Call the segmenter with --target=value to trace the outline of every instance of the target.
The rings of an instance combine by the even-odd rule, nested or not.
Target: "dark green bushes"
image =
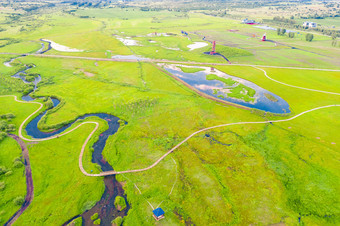
[[[124,210],[126,207],[127,206],[124,198],[120,196],[117,196],[115,199],[114,203],[116,208],[120,211]]]
[[[15,205],[19,206],[23,204],[25,200],[24,199],[22,196],[17,196],[19,197],[16,197],[13,201]]]
[[[97,219],[98,219],[99,216],[98,213],[94,213],[91,217],[91,221],[92,219],[93,221]]]
[[[311,42],[313,40],[314,36],[313,34],[308,33],[308,35],[307,33],[305,37],[306,41]]]
[[[7,136],[6,133],[9,132],[13,132],[17,129],[16,128],[14,124],[9,124],[14,117],[15,117],[14,114],[10,113],[2,115],[0,115],[0,141],[1,141]]]

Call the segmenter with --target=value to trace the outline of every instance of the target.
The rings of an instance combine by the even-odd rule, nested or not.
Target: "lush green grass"
[[[114,224],[116,226],[120,226],[122,224],[123,220],[121,217],[119,217],[115,218],[112,222],[112,224]]]
[[[149,171],[117,176],[118,180],[125,182],[124,187],[131,208],[123,222],[128,225],[154,224],[150,203],[155,207],[159,205],[165,210],[166,218],[159,223],[170,225],[188,223],[207,225],[212,223],[245,225],[285,223],[289,225],[298,224],[299,213],[303,224],[339,224],[339,199],[336,195],[339,185],[338,147],[339,143],[339,112],[335,107],[307,114],[293,121],[268,125],[240,125],[206,131],[213,139],[206,137],[204,133],[195,136]],[[103,154],[116,171],[142,168],[150,165],[180,141],[195,131],[210,126],[241,121],[260,121],[283,118],[255,110],[249,111],[225,105],[203,98],[148,63],[97,62],[86,60],[40,58],[29,56],[17,60],[26,64],[33,63],[37,66],[28,72],[39,73],[43,77],[35,96],[57,96],[64,105],[52,111],[39,123],[39,127],[47,129],[72,121],[82,114],[105,112],[125,120],[128,124],[121,127],[117,133],[108,139]],[[298,45],[302,50],[294,50],[273,45],[250,37],[252,33],[262,35],[263,31],[233,20],[191,13],[164,12],[141,12],[134,8],[123,9],[96,9],[76,10],[75,15],[95,17],[86,19],[58,12],[18,21],[17,25],[5,31],[7,37],[15,37],[21,40],[12,50],[17,51],[27,43],[26,52],[34,49],[30,41],[45,37],[67,46],[87,51],[71,55],[110,57],[106,50],[111,50],[112,54],[134,54],[152,58],[209,62],[225,62],[222,58],[203,54],[204,50],[209,51],[211,46],[189,52],[186,46],[206,35],[208,40],[218,41],[217,50],[233,62],[287,66],[338,67],[337,51],[328,47],[328,39],[316,35],[315,41],[307,44],[302,40],[279,37],[272,32],[268,32],[272,39],[285,43]],[[18,225],[45,224],[60,224],[89,208],[100,198],[104,189],[102,178],[85,177],[78,169],[78,157],[81,146],[94,125],[88,124],[65,136],[52,140],[29,145],[35,193],[34,201],[18,220]],[[252,67],[230,66],[213,66],[229,74],[249,80],[278,95],[291,105],[292,115],[319,106],[339,103],[339,96],[301,90],[276,83],[265,77],[263,72]],[[330,72],[266,68],[269,75],[275,79],[294,85],[340,93],[338,80],[339,72]],[[17,127],[38,105],[15,103],[12,98],[0,98],[1,111],[10,111],[17,116],[13,121]],[[8,77],[21,67],[8,68],[0,64],[1,76],[7,80],[0,84],[0,92],[4,94],[23,93],[22,83]],[[105,122],[94,117],[90,119],[100,122],[100,130],[95,133],[86,150],[83,162],[87,171],[99,172],[98,167],[91,163],[91,145],[107,126]],[[6,153],[4,160],[9,166],[19,151],[10,139],[6,138],[0,145],[6,145],[11,152]],[[144,46],[124,46],[111,35],[131,36]],[[22,190],[13,188],[23,175],[10,175],[13,180],[4,191],[25,191],[24,183],[20,183]],[[178,36],[162,37],[145,37],[154,31],[174,33]],[[25,23],[33,25],[34,29],[21,32],[20,27]],[[14,200],[16,193],[7,193],[6,200]],[[7,203],[4,208],[12,210],[5,213],[7,218],[14,209]],[[180,35],[180,29],[190,33],[188,37]],[[235,95],[245,88],[241,86],[235,90]],[[240,29],[235,34],[227,29]],[[2,61],[8,60],[10,56],[3,56]],[[135,189],[135,183],[140,190],[142,195]],[[255,94],[248,90],[249,98]],[[51,54],[62,54],[52,50]],[[150,44],[149,39],[157,42]],[[317,53],[302,51],[309,50]]]
[[[276,98],[272,95],[268,93],[264,93],[265,96],[270,100],[274,102],[277,102],[278,101],[277,98]]]
[[[0,181],[5,183],[5,188],[0,191],[1,197],[0,204],[0,223],[4,224],[21,206],[14,203],[14,199],[18,197],[25,197],[26,193],[26,181],[25,177],[23,164],[18,168],[14,167],[15,158],[16,159],[21,157],[21,148],[14,139],[8,137],[1,141],[0,142],[0,166],[4,166],[8,171],[13,172],[6,174],[0,175]],[[16,128],[18,128],[24,119],[32,112],[36,110],[38,106],[34,104],[25,104],[19,103],[14,101],[14,97],[0,97],[1,106],[6,106],[6,108],[0,108],[0,115],[11,113],[16,116],[12,119],[11,119],[10,123],[15,125]],[[17,130],[11,133],[17,134],[19,132]]]
[[[230,93],[226,94],[230,97],[238,99],[241,99],[247,102],[254,101],[254,98],[252,98],[255,94],[255,90],[242,84],[240,84],[235,87],[230,89]]]
[[[262,120],[257,114],[231,107],[225,107],[198,96],[149,64],[142,64],[142,70],[134,63],[127,63],[130,72],[125,71],[125,76],[114,79],[115,71],[119,72],[120,63],[99,62],[97,67],[90,61],[23,58],[38,65],[32,71],[40,74],[47,79],[52,79],[53,83],[42,83],[37,95],[45,96],[53,94],[64,99],[66,103],[62,108],[48,117],[46,124],[53,124],[72,119],[81,114],[95,112],[108,112],[126,120],[128,124],[120,129],[117,134],[109,138],[104,153],[116,170],[121,170],[144,167],[150,164],[185,136],[200,128],[234,121]],[[251,126],[242,126],[231,131],[237,133],[242,132],[239,137],[227,132],[230,128],[213,131],[215,139],[234,144],[228,148],[218,144],[213,144],[202,136],[198,136],[174,153],[175,164],[171,158],[166,159],[155,168],[142,173],[125,175],[118,178],[128,181],[125,187],[129,202],[134,205],[126,219],[126,224],[139,224],[141,218],[145,222],[154,222],[147,201],[156,206],[161,202],[167,216],[164,222],[176,225],[180,220],[175,213],[180,214],[186,221],[201,222],[208,222],[212,219],[225,223],[279,222],[282,216],[289,216],[285,222],[297,222],[297,210],[289,201],[292,197],[290,193],[285,193],[286,189],[283,184],[284,177],[276,174],[268,158],[247,140],[248,136],[262,129]],[[82,175],[76,176],[65,173],[61,184],[52,188],[43,186],[44,183],[57,184],[59,170],[68,166],[67,173],[73,168],[73,174],[78,172],[76,160],[79,152],[70,152],[68,146],[73,145],[71,150],[79,150],[88,129],[83,128],[81,135],[76,131],[65,137],[39,144],[31,148],[32,162],[35,166],[34,175],[39,194],[32,206],[20,220],[27,223],[32,219],[41,220],[43,216],[49,215],[62,205],[65,212],[64,220],[78,213],[83,209],[85,204],[91,197],[83,197],[66,204],[54,198],[56,192],[64,190],[63,183],[76,183],[73,178],[86,179]],[[303,90],[287,92],[288,88],[267,79],[262,72],[250,67],[228,66],[217,68],[230,74],[248,79],[281,96],[290,103],[296,113],[318,105],[334,102],[338,98],[320,94],[315,95]],[[82,68],[86,71],[103,71],[92,77],[71,73],[77,68]],[[297,133],[312,137],[312,132],[297,131],[307,126],[296,126]],[[40,205],[49,206],[43,213],[36,214]],[[257,187],[258,181],[251,178],[263,178],[263,186]],[[295,74],[288,70],[280,69],[281,73],[287,73],[293,78]],[[87,188],[76,187],[72,190],[84,193]],[[141,189],[142,196],[135,192],[134,183]],[[321,144],[308,143],[309,146],[314,145],[319,149],[325,150]],[[49,73],[49,65],[64,65],[54,67],[54,73]],[[326,132],[331,124],[326,123],[320,130]],[[52,214],[47,220],[56,220],[57,215]],[[50,150],[54,143],[59,148],[55,151]],[[50,177],[45,178],[41,172],[46,171]],[[314,100],[305,104],[301,105],[302,100]],[[173,194],[168,195],[175,181]],[[225,210],[223,216],[219,215],[220,208]],[[331,134],[327,137],[330,146],[330,139],[335,136]],[[314,82],[306,80],[306,87]],[[50,168],[49,161],[53,161],[54,168]],[[331,87],[337,88],[336,84],[327,84]],[[296,94],[306,99],[296,99]],[[75,203],[79,203],[78,209],[74,209]],[[315,72],[315,79],[321,77]],[[80,100],[86,95],[86,102]],[[83,162],[89,162],[88,155]],[[242,155],[253,156],[247,159]],[[105,70],[112,71],[106,75]],[[265,209],[266,215],[261,214]],[[66,139],[69,135],[73,139]],[[267,190],[262,188],[270,186]],[[98,192],[97,199],[101,196]]]
[[[127,206],[124,198],[120,196],[118,196],[115,198],[115,202],[114,202],[116,209],[118,209],[120,211],[124,210],[126,207]]]
[[[210,74],[206,76],[206,79],[209,80],[216,80],[220,81],[224,83],[228,86],[231,86],[236,83],[233,79],[229,78],[228,79],[218,76],[214,74]]]
[[[185,73],[193,73],[198,72],[206,70],[202,68],[197,68],[187,67],[178,67]]]
[[[77,218],[67,225],[74,226],[81,226],[83,221],[82,222],[82,217],[79,217]]]
[[[30,84],[26,84],[24,83],[19,79],[14,79],[9,76],[14,75],[17,71],[25,69],[24,68],[24,67],[16,62],[12,63],[13,67],[7,67],[2,63],[9,61],[11,58],[16,56],[2,55],[0,57],[0,70],[1,68],[0,77],[0,93],[1,95],[10,94],[15,94],[22,95],[22,93],[27,92],[30,90],[33,90],[33,88]]]
[[[21,156],[21,148],[14,139],[8,137],[1,141],[0,142],[0,167],[6,169],[7,173],[4,174],[0,173],[0,184],[4,184],[0,188],[0,197],[1,195],[0,204],[0,223],[3,224],[20,208],[20,205],[15,205],[14,200],[18,197],[25,197],[26,193],[26,187],[24,171],[24,167],[21,162],[21,167],[14,167],[14,159]]]
[[[18,224],[46,223],[61,224],[78,214],[93,206],[101,196],[104,189],[103,183],[101,178],[97,178],[87,177],[82,174],[78,167],[78,158],[81,146],[87,136],[93,128],[93,125],[85,125],[80,129],[76,130],[69,135],[64,136],[57,139],[43,142],[30,146],[30,157],[32,169],[34,188],[34,197],[33,201],[29,207],[17,221]],[[87,162],[90,160],[86,158]]]

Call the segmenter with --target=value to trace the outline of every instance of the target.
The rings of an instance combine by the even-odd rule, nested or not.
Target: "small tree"
[[[17,196],[19,197],[16,197],[13,201],[15,205],[19,206],[23,204],[25,200],[24,199],[22,196]]]
[[[332,33],[332,37],[331,35],[332,39],[332,46],[336,47],[337,43],[337,37],[336,33]]]
[[[289,32],[288,34],[289,38],[294,38],[295,34],[294,32]]]
[[[94,213],[91,217],[91,220],[94,221],[97,219],[98,219],[99,216],[98,213]]]
[[[96,220],[92,223],[95,225],[100,225],[101,221],[100,217],[99,219]]]
[[[123,221],[123,218],[119,216],[118,217],[114,219],[111,223],[113,225],[117,226],[121,226]]]
[[[277,28],[277,35],[279,35],[280,37],[281,33],[281,29],[279,28]]]
[[[5,186],[5,182],[1,181],[0,182],[0,191],[4,190],[6,185]]]
[[[313,34],[308,33],[307,35],[306,33],[305,39],[306,37],[306,41],[311,42],[312,41],[314,37]]]
[[[286,29],[282,28],[284,29],[281,29],[281,35],[284,35],[286,33]]]

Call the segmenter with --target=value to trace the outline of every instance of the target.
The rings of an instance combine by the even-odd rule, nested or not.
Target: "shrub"
[[[15,115],[11,113],[9,113],[4,116],[8,119],[16,118],[15,117]]]
[[[14,173],[10,170],[4,174],[6,175],[4,176],[9,176],[13,174]]]
[[[119,216],[118,217],[114,219],[111,223],[112,225],[119,226],[122,224],[123,220],[123,218]]]
[[[98,213],[94,213],[91,217],[92,222],[93,221],[97,219],[98,219],[99,216]]]
[[[120,211],[126,208],[126,203],[124,198],[120,196],[117,196],[115,199],[114,204],[116,208]]]
[[[0,130],[3,131],[6,129],[7,129],[8,123],[7,125],[7,121],[3,120],[1,120],[0,123]]]
[[[8,135],[4,132],[1,132],[0,130],[0,141],[4,140],[4,138]],[[1,176],[1,171],[0,174]]]
[[[280,36],[282,36],[286,33],[286,29],[282,28],[283,29],[278,28],[277,30],[277,34]]]
[[[23,165],[24,164],[20,161],[14,161],[13,166],[15,168],[21,168]]]
[[[0,175],[4,174],[9,171],[8,170],[8,168],[7,170],[5,166],[0,166]]]
[[[13,201],[15,205],[19,206],[23,204],[25,200],[24,199],[22,196],[17,196],[19,197],[16,197]]]
[[[307,35],[306,33],[305,39],[306,37],[306,41],[311,42],[312,41],[314,37],[313,34],[308,33]]]
[[[294,38],[295,34],[294,32],[289,32],[288,34],[289,38]]]
[[[5,182],[1,181],[0,182],[0,191],[4,190],[6,185],[5,186]]]
[[[14,132],[16,129],[14,124],[9,124],[7,127],[6,132]]]

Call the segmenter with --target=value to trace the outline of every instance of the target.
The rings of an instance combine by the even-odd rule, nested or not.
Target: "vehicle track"
[[[266,71],[262,69],[255,66],[252,66],[255,68],[264,72],[264,75],[269,79],[277,83],[287,86],[300,89],[311,91],[324,93],[329,94],[336,95],[340,95],[340,93],[331,92],[319,90],[307,88],[296,86],[284,83],[274,79],[268,76]]]
[[[178,144],[167,152],[160,158],[151,165],[145,168],[122,171],[110,171],[102,172],[98,174],[93,174],[87,173],[83,166],[82,160],[85,149],[87,144],[93,135],[99,127],[99,123],[92,121],[83,122],[78,125],[70,130],[58,135],[53,136],[48,138],[38,139],[31,139],[25,138],[22,134],[22,130],[26,122],[34,115],[40,111],[43,107],[43,103],[33,102],[27,102],[18,100],[16,96],[12,95],[6,95],[14,97],[15,101],[22,103],[32,103],[40,105],[40,107],[25,119],[20,126],[19,131],[19,137],[26,141],[42,141],[54,139],[65,135],[72,132],[80,127],[85,124],[95,124],[95,127],[86,139],[82,146],[81,151],[79,157],[79,167],[82,173],[87,176],[97,177],[113,175],[120,174],[140,172],[148,170],[154,167],[167,156],[178,148],[184,143],[194,136],[202,132],[213,129],[217,128],[230,126],[234,125],[255,124],[262,124],[271,123],[284,122],[292,120],[305,114],[313,111],[331,107],[340,107],[337,104],[318,107],[303,112],[297,115],[287,119],[277,120],[262,121],[250,122],[240,122],[224,124],[210,127],[199,130],[191,134]],[[333,95],[340,95],[340,93],[329,92],[325,91],[306,88],[292,85],[281,82],[274,79],[269,76],[266,71],[253,65],[254,69],[255,68],[263,71],[266,77],[271,80],[280,84],[287,86],[310,91],[316,92],[320,92]],[[7,96],[0,96],[1,97],[5,97]]]
[[[87,176],[98,177],[113,175],[140,172],[148,170],[154,167],[159,164],[162,160],[178,148],[184,143],[194,136],[202,132],[213,129],[217,128],[230,126],[234,125],[257,124],[275,123],[280,122],[285,122],[290,121],[310,112],[326,108],[335,107],[339,107],[340,105],[335,105],[337,104],[331,105],[323,106],[311,109],[303,112],[297,115],[287,119],[277,120],[262,121],[248,122],[240,122],[218,125],[202,129],[195,132],[190,135],[171,149],[160,158],[151,165],[145,168],[122,171],[110,171],[102,172],[98,174],[93,174],[87,173],[83,166],[82,162],[84,151],[88,142],[92,136],[97,130],[100,123],[91,121],[81,123],[72,129],[64,133],[54,136],[48,138],[38,139],[30,139],[23,137],[22,133],[22,129],[26,122],[44,106],[40,103],[36,102],[26,102],[17,100],[17,96],[13,96],[16,101],[22,103],[31,103],[40,104],[40,107],[34,112],[24,120],[19,129],[19,137],[26,141],[42,141],[51,140],[68,134],[85,124],[95,124],[95,127],[86,139],[82,146],[81,151],[79,157],[79,167],[82,173]],[[1,97],[5,96],[0,96]]]

